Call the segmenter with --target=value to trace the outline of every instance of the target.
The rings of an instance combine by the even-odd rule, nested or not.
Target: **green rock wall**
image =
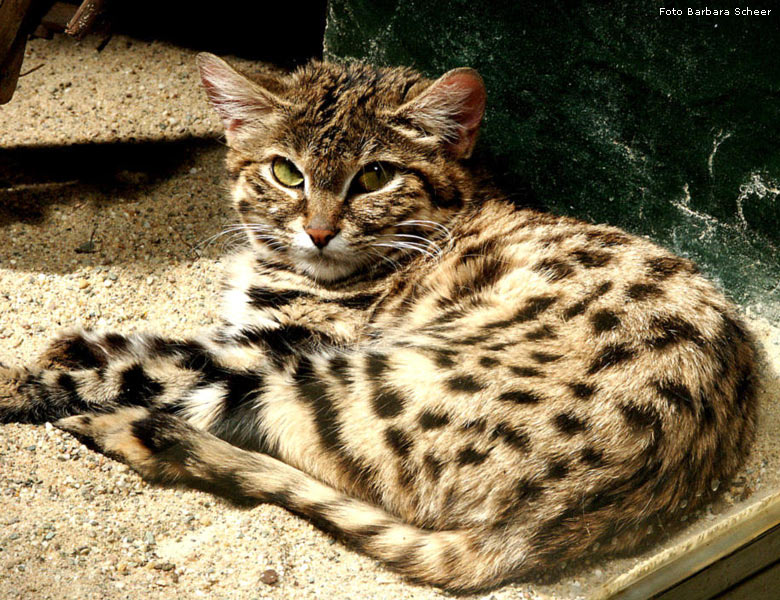
[[[750,7],[772,9],[768,16],[727,16],[659,16],[659,2],[636,0],[607,8],[600,2],[499,2],[488,0],[330,0],[325,36],[325,57],[335,60],[359,59],[383,65],[411,65],[434,77],[455,66],[471,66],[481,71],[488,88],[488,110],[479,144],[484,157],[492,163],[506,189],[517,201],[598,222],[607,222],[650,237],[695,261],[738,301],[773,320],[780,317],[780,8],[773,1]]]

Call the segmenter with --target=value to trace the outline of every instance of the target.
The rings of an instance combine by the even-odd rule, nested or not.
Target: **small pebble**
[[[278,574],[275,570],[271,569],[266,569],[260,577],[260,581],[268,585],[274,585],[278,582],[279,578]]]

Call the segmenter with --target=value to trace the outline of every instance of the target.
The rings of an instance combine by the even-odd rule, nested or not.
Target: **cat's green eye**
[[[277,157],[273,160],[272,169],[274,176],[278,182],[287,187],[298,187],[303,184],[304,180],[303,174],[299,170],[290,160],[282,157]]]
[[[362,168],[355,180],[355,186],[359,192],[372,192],[380,189],[386,185],[393,177],[395,171],[393,167],[385,163],[376,162],[368,165]]]

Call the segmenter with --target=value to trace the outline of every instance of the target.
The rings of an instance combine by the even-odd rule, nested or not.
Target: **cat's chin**
[[[294,262],[296,269],[317,281],[330,282],[345,278],[354,273],[360,266],[359,264],[351,261],[338,260],[324,256],[317,256],[313,257],[304,256],[298,257]]]

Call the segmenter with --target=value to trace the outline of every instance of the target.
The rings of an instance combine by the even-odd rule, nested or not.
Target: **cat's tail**
[[[436,531],[413,526],[371,503],[352,498],[297,469],[267,455],[240,449],[169,414],[144,408],[130,408],[103,415],[84,415],[61,419],[56,425],[101,447],[103,451],[119,457],[146,478],[161,483],[174,484],[181,483],[243,502],[250,500],[275,503],[310,520],[317,526],[381,561],[410,579],[456,591],[473,591],[497,585],[525,570],[527,550],[518,546],[517,538],[507,536],[498,529],[487,530],[471,528]]]

